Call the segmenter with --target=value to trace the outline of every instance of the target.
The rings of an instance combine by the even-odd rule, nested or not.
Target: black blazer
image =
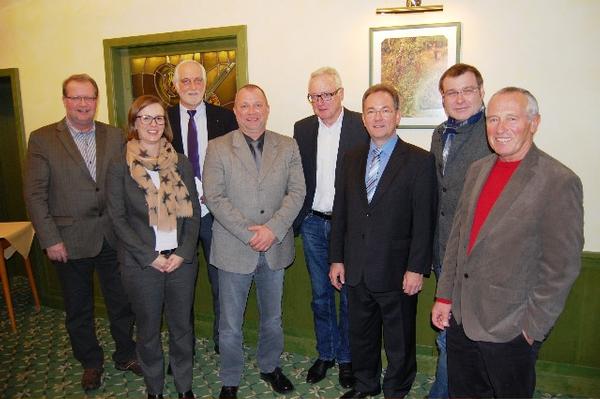
[[[210,140],[223,135],[238,128],[238,125],[234,113],[229,109],[207,103],[205,103],[206,107],[208,138]],[[167,114],[169,119],[169,123],[173,133],[173,138],[172,145],[178,153],[184,153],[184,150],[181,133],[181,129],[180,110],[179,105],[167,108]]]
[[[431,153],[399,139],[392,153],[370,204],[367,200],[365,181],[366,164],[369,146],[365,145],[348,152],[344,159],[343,174],[337,184],[333,211],[330,250],[330,262],[344,262],[346,285],[355,286],[363,280],[368,289],[375,292],[401,290],[405,270],[427,275],[431,267],[432,245],[437,197],[437,189],[434,158]]]
[[[311,209],[314,198],[316,186],[317,158],[317,140],[319,123],[317,116],[313,115],[294,123],[294,137],[297,141],[301,157],[306,186],[306,196],[301,210],[294,223],[294,231],[297,233],[303,220]],[[344,114],[343,118],[336,164],[336,182],[341,174],[343,156],[349,150],[361,144],[369,143],[369,137],[362,120],[361,114],[344,108]]]

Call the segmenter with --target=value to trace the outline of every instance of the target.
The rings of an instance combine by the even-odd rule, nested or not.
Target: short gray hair
[[[519,93],[523,95],[527,98],[527,113],[530,120],[534,118],[535,116],[539,115],[539,108],[538,103],[534,95],[529,91],[525,89],[517,87],[509,86],[510,87],[505,87],[496,92],[490,99],[490,103],[495,96],[503,94]]]
[[[335,68],[327,66],[319,68],[311,73],[309,81],[316,77],[324,75],[328,76],[333,77],[336,87],[337,85],[336,89],[342,88],[342,83],[341,78],[338,72]]]
[[[199,66],[201,71],[203,81],[206,82],[206,71],[203,65],[197,61],[192,59],[187,59],[189,60],[184,60],[177,64],[174,71],[173,76],[173,83],[176,83],[179,79],[179,70],[182,65],[189,64],[195,64]]]

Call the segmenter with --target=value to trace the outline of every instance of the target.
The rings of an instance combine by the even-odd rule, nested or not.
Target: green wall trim
[[[248,83],[247,29],[245,25],[232,26],[162,33],[107,39],[103,40],[106,80],[107,99],[109,122],[116,126],[125,127],[126,113],[132,100],[131,95],[131,83],[128,62],[123,62],[131,56],[139,56],[159,53],[168,54],[173,54],[186,51],[214,50],[234,46],[236,50],[236,78],[239,86]]]

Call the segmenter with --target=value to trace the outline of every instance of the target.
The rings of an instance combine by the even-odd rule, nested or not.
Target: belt
[[[313,215],[326,220],[331,220],[331,213],[325,213],[313,210],[311,210],[310,213],[313,214]]]
[[[175,247],[175,249],[171,249],[165,250],[160,251],[159,254],[165,256],[167,258],[171,255],[175,253],[176,249]]]

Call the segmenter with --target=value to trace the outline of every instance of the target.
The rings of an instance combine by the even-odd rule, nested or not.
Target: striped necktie
[[[373,157],[369,166],[369,170],[367,176],[367,180],[366,185],[368,202],[370,203],[376,190],[379,178],[379,173],[381,157],[381,148],[373,148]]]

